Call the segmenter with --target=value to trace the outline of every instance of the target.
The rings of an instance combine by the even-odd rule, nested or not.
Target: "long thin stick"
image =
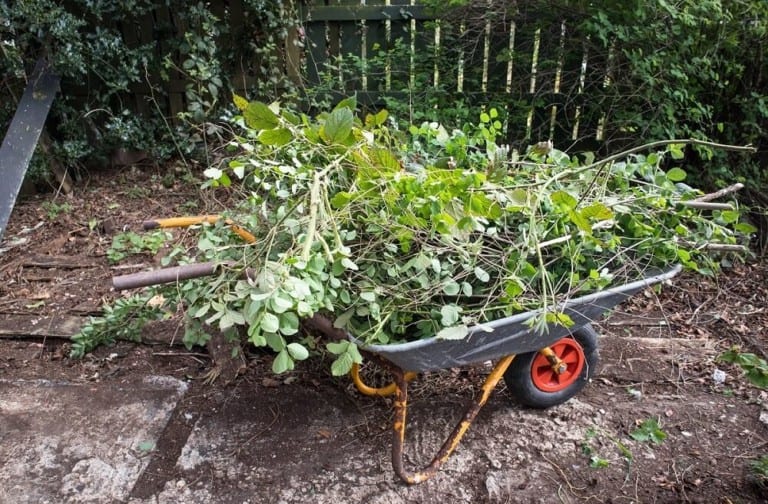
[[[741,183],[737,183],[712,193],[706,194],[697,198],[692,201],[699,202],[707,202],[716,199],[720,198],[728,194],[741,190],[745,186]]]

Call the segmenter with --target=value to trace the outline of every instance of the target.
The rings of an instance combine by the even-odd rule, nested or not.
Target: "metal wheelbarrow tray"
[[[467,336],[459,340],[431,338],[398,344],[370,345],[335,328],[327,318],[316,315],[304,322],[329,339],[348,339],[355,342],[368,359],[388,370],[395,377],[392,384],[379,388],[368,386],[362,379],[357,365],[353,365],[350,375],[360,393],[373,396],[395,395],[393,428],[392,465],[397,475],[408,484],[420,483],[434,475],[455,449],[499,381],[503,378],[512,396],[522,405],[544,408],[563,403],[578,393],[596,372],[598,361],[598,335],[590,325],[617,305],[647,287],[672,278],[682,270],[679,264],[669,270],[629,283],[568,300],[551,309],[566,314],[574,321],[571,327],[549,323],[545,331],[536,331],[531,328],[533,320],[544,315],[543,310],[529,311],[471,327]],[[403,460],[407,411],[408,382],[420,372],[459,367],[495,360],[495,365],[461,419],[428,465],[419,471],[409,472],[404,467]],[[134,288],[215,274],[218,265],[212,263],[200,263],[112,278],[116,289]],[[145,221],[145,229],[189,226],[219,220],[219,215]],[[256,240],[251,234],[231,222],[226,223],[248,243]]]

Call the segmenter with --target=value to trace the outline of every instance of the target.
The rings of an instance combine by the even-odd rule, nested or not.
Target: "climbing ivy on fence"
[[[136,0],[125,2],[28,0],[14,1],[0,0],[0,133],[11,119],[30,72],[38,58],[45,57],[62,77],[62,91],[55,101],[48,129],[54,139],[54,154],[68,166],[82,165],[119,148],[147,151],[156,160],[175,154],[186,154],[200,141],[217,132],[219,120],[229,107],[230,88],[237,87],[252,96],[272,100],[291,89],[291,82],[280,69],[280,44],[296,21],[287,4],[277,0],[245,0],[227,5],[173,0]],[[184,82],[184,107],[177,116],[171,116],[167,99],[179,82]],[[236,83],[233,78],[241,73],[246,75]]]

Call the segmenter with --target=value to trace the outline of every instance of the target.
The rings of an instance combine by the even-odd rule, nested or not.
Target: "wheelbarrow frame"
[[[373,360],[392,374],[394,381],[390,386],[377,389],[368,386],[360,379],[358,367],[354,367],[350,375],[361,394],[381,396],[395,395],[392,448],[392,466],[397,475],[408,484],[420,483],[434,476],[450,457],[499,382],[504,376],[516,356],[530,352],[539,352],[548,358],[555,369],[562,365],[549,347],[564,337],[571,336],[644,288],[671,279],[682,270],[678,264],[670,270],[633,282],[563,302],[555,310],[568,314],[575,323],[570,327],[548,323],[546,332],[536,332],[531,327],[531,322],[544,314],[542,310],[529,311],[493,321],[470,329],[469,335],[461,340],[444,340],[431,338],[393,345],[367,345],[350,336]],[[473,400],[429,464],[417,471],[407,471],[404,466],[405,436],[407,419],[408,382],[414,378],[417,372],[457,367],[499,359],[483,383],[480,392]]]

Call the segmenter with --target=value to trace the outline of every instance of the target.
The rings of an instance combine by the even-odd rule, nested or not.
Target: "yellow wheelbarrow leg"
[[[392,463],[394,471],[405,482],[409,484],[415,484],[423,482],[435,475],[444,462],[448,460],[475,418],[504,374],[514,358],[514,354],[503,358],[499,361],[486,379],[482,386],[482,394],[470,404],[463,417],[445,441],[429,465],[420,471],[414,472],[409,472],[405,470],[403,462],[407,411],[407,381],[404,372],[395,366],[390,364],[387,368],[392,372],[396,389],[395,414],[393,429]]]
[[[187,227],[194,225],[206,223],[213,224],[222,218],[218,215],[203,215],[201,216],[193,216],[170,218],[144,221],[143,228],[146,230],[161,228]],[[257,238],[249,232],[229,219],[226,219],[225,222],[230,228],[234,232],[243,239],[246,243],[255,243]]]
[[[367,396],[375,396],[384,397],[396,394],[396,385],[394,382],[384,387],[377,388],[371,387],[364,383],[359,373],[359,365],[354,363],[350,372],[350,376],[358,391]],[[412,381],[417,375],[417,373],[411,372],[406,372],[404,376],[406,382]]]

